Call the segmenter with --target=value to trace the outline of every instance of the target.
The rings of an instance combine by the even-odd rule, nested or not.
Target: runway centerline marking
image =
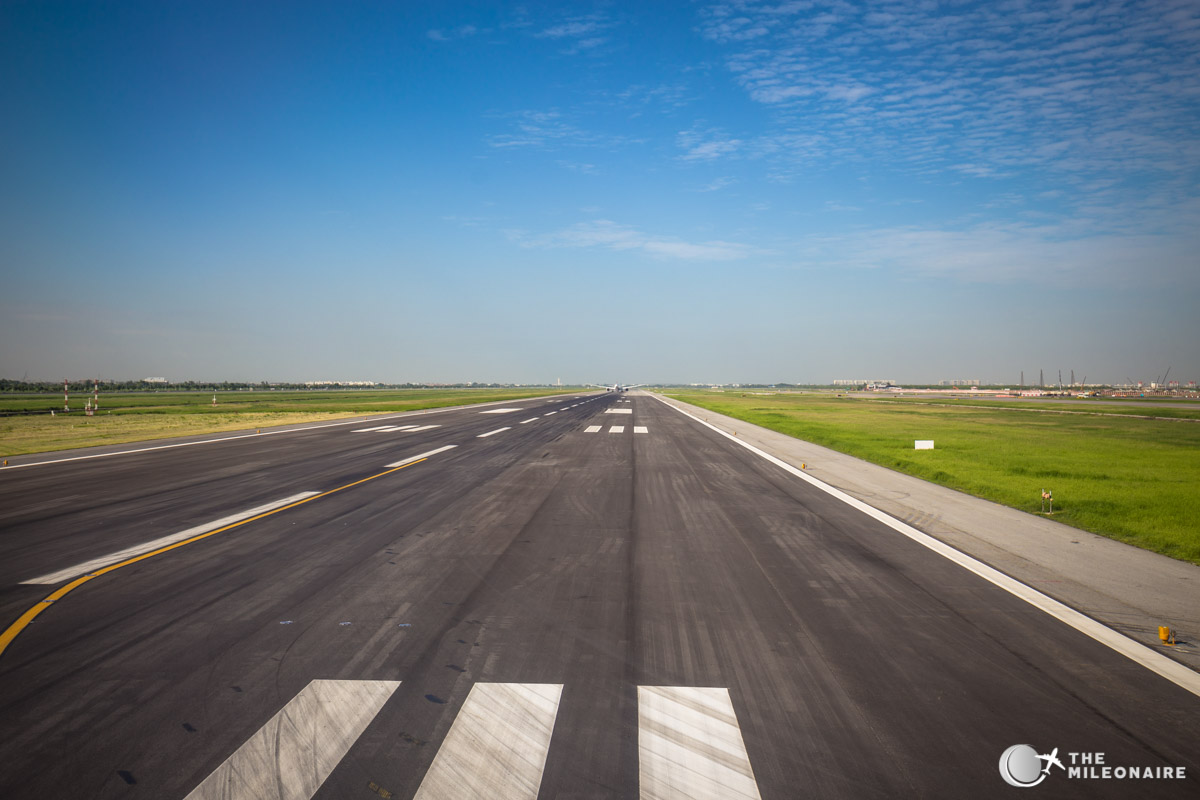
[[[108,573],[224,532],[368,482],[421,462],[425,459],[411,461],[327,491],[313,495],[289,504],[165,546],[99,569],[79,577],[55,591],[26,611],[0,635],[0,657],[11,643],[37,616],[71,592],[90,581]]]
[[[504,431],[512,429],[510,425],[506,427],[504,427],[478,435],[476,438],[486,438]]]
[[[44,575],[20,582],[24,584],[36,584],[40,585],[57,584],[71,578],[161,547],[273,510],[319,494],[319,492],[311,491],[300,493],[246,510],[163,537],[115,552]]]
[[[440,425],[424,425],[426,426],[414,427],[405,432],[412,433],[419,432],[436,428],[441,427]]]
[[[1195,695],[1200,697],[1200,674],[1158,652],[982,562],[838,489],[811,476],[780,459],[680,408],[673,405],[658,395],[654,395],[659,401],[738,445],[747,449],[789,473],[871,517],[1066,624],[1145,667]]]
[[[518,424],[526,424],[531,422],[534,421],[540,417],[534,417],[529,419],[528,419],[521,422]]]

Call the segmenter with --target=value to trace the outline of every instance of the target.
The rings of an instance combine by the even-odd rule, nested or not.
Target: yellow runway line
[[[105,567],[86,574],[61,587],[25,612],[0,635],[0,657],[4,653],[11,642],[39,615],[53,604],[80,586],[98,577],[121,568],[246,524],[330,495],[422,462],[428,459],[420,459],[287,505],[172,544]]]

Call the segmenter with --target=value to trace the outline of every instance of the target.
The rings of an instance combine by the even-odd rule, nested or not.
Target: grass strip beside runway
[[[815,395],[753,395],[728,392],[668,392],[668,396],[841,452],[929,481],[1031,513],[1041,512],[1041,489],[1053,490],[1054,520],[1200,565],[1200,424],[1140,419],[1115,414],[1102,416],[1014,413],[1010,410],[973,407],[950,408],[904,403],[866,403],[854,399]],[[914,450],[916,439],[934,439],[934,450]]]

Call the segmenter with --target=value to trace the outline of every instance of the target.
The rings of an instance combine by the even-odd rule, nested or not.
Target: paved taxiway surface
[[[1104,752],[1107,766],[1187,767],[1187,780],[1073,780],[1055,767],[1037,791],[1052,797],[1196,796],[1199,773],[1200,699],[650,397],[604,393],[393,419],[0,472],[0,620],[6,626],[84,569],[96,574],[117,552],[134,559],[141,545],[185,532],[213,535],[92,578],[41,611],[0,657],[0,797],[220,797],[384,797],[572,797],[998,797],[1012,794],[996,767],[1006,747],[1027,742],[1041,753]]]

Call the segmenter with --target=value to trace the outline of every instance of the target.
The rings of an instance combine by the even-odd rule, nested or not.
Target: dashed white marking
[[[557,411],[550,411],[552,412],[548,412],[544,415],[547,416],[552,415],[558,413]]]
[[[188,795],[184,800],[309,800],[316,792],[400,684],[396,681],[313,680],[256,733]]]
[[[390,432],[410,430],[415,430],[419,427],[415,425],[408,425],[404,426],[383,426],[369,430],[380,433],[385,432]],[[357,433],[362,431],[353,431]],[[431,426],[435,428],[439,426]]]
[[[409,457],[396,462],[385,465],[385,468],[390,468],[397,467],[447,451],[456,448],[458,445],[448,445],[430,451]]]
[[[283,499],[262,505],[163,537],[94,559],[45,575],[21,582],[25,584],[55,584],[175,543],[285,506],[320,493],[309,490]]]
[[[444,408],[426,409],[381,417],[371,420],[358,419],[298,427],[288,427],[281,430],[269,430],[265,432],[248,433],[189,442],[182,442],[110,452],[93,454],[4,466],[0,466],[0,471],[85,460],[184,447],[188,447],[251,438],[281,435],[335,427],[342,427],[353,424],[421,415],[451,412],[463,410],[472,406],[453,406]],[[493,401],[488,403],[471,404],[475,407],[494,405],[506,401]],[[556,398],[549,398],[546,403],[556,402]]]
[[[505,800],[537,799],[563,686],[559,684],[521,684],[477,683],[471,690],[415,795],[415,800],[458,800],[462,798],[499,798]]]
[[[851,496],[811,476],[782,460],[728,433],[690,413],[656,396],[664,404],[826,493],[859,510],[927,548],[945,557],[993,584],[1145,667],[1195,695],[1200,697],[1200,674],[1160,653],[974,558]]]
[[[624,426],[612,426],[609,430],[610,433],[624,433]]]
[[[518,424],[526,424],[531,422],[534,421],[540,417],[534,417],[529,419],[528,419],[521,422]]]
[[[644,800],[664,800],[671,798],[730,800],[737,798],[757,800],[760,796],[728,692],[725,688],[638,686],[638,732],[640,797]]]
[[[599,432],[603,427],[599,425],[594,425],[592,426],[588,426],[585,430],[586,433],[594,433]]]
[[[643,426],[634,426],[633,432],[636,434],[644,434],[648,432],[647,427]]]
[[[486,438],[504,431],[512,429],[510,425],[509,427],[504,427],[478,435],[476,438]]]
[[[605,410],[605,414],[632,414],[632,409],[620,408],[609,408]]]
[[[384,425],[386,426],[379,426],[352,430],[351,433],[371,432],[385,430],[394,429],[396,426],[392,426]]]
[[[415,427],[410,428],[407,432],[414,433],[437,428],[442,426],[439,425],[427,425],[423,426]]]
[[[505,414],[523,410],[522,408],[516,407],[511,408],[502,408],[492,409],[480,412],[482,414]]]

